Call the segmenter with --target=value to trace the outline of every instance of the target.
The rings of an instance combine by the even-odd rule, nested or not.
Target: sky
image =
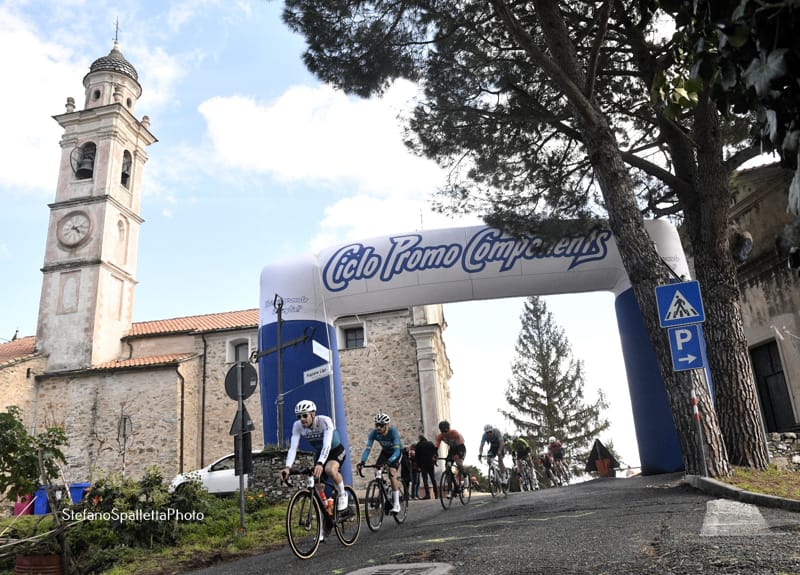
[[[149,148],[142,186],[142,215],[133,321],[146,321],[259,307],[259,271],[268,263],[350,241],[401,232],[480,224],[478,217],[453,219],[430,210],[431,196],[444,179],[434,162],[413,156],[403,147],[401,118],[415,94],[415,86],[399,81],[378,101],[353,98],[317,81],[302,65],[303,38],[290,32],[280,19],[282,2],[259,0],[166,0],[118,2],[71,0],[0,0],[0,107],[3,111],[0,151],[0,341],[35,334],[50,202],[55,198],[62,130],[51,116],[64,113],[68,95],[83,109],[83,79],[91,63],[111,50],[119,21],[119,49],[136,69],[144,91],[134,110],[137,117],[150,116],[150,131],[160,140]],[[451,424],[467,437],[468,463],[477,464],[477,448],[485,422],[513,433],[498,411],[503,405],[524,299],[511,299],[445,304],[445,341],[452,368]],[[612,441],[625,464],[640,464],[611,293],[545,296],[546,303],[571,343],[574,357],[584,362],[587,400],[602,389],[612,407],[605,414],[613,425],[600,440]]]

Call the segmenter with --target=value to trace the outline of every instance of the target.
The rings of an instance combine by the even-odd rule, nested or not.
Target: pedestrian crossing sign
[[[702,323],[705,319],[699,284],[697,281],[689,281],[660,286],[655,288],[660,327],[667,328],[684,325]]]

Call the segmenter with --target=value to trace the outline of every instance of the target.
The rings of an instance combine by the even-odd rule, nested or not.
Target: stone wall
[[[254,455],[253,462],[253,472],[248,483],[252,490],[264,493],[269,502],[285,501],[303,484],[304,478],[300,476],[291,477],[292,487],[281,482],[279,476],[284,467],[288,450],[284,449],[268,448],[258,455]],[[314,465],[312,452],[298,451],[294,467],[298,469]]]
[[[225,389],[225,377],[235,362],[231,354],[233,343],[248,341],[251,351],[257,349],[257,329],[224,332],[195,337],[197,353],[205,353],[205,362],[196,378],[197,386],[197,430],[198,438],[195,452],[187,452],[185,469],[190,470],[200,468],[233,451],[233,438],[229,433],[237,411],[237,402],[228,396]],[[260,380],[257,389],[245,402],[245,408],[256,426],[252,433],[252,444],[256,450],[263,445],[264,438],[263,429],[260,386],[265,383]],[[201,447],[199,433],[204,428],[203,444]],[[252,365],[258,373],[258,364]]]
[[[35,400],[36,382],[35,377],[45,369],[46,359],[41,356],[18,361],[4,365],[0,371],[0,409],[5,412],[6,408],[13,405],[19,407],[22,412],[22,419],[27,428],[31,429],[34,424],[34,413],[33,404]]]
[[[179,379],[177,369],[173,367],[156,370],[84,373],[79,377],[46,377],[39,384],[35,431],[51,426],[61,426],[71,441],[64,451],[67,461],[65,472],[67,482],[90,481],[111,471],[121,472],[123,467],[123,451],[126,474],[137,479],[151,464],[159,467],[169,476],[176,468],[176,446],[181,436],[176,409],[179,402]],[[132,433],[125,444],[119,433],[120,417],[129,415]]]
[[[800,441],[795,432],[786,432],[782,433],[772,433],[768,434],[768,444],[771,457],[771,463],[781,470],[791,470],[796,472],[800,472]]]
[[[423,431],[422,411],[416,342],[409,332],[409,328],[412,324],[411,309],[406,308],[362,317],[365,336],[365,347],[339,350],[341,374],[350,451],[346,465],[351,465],[354,487],[358,491],[366,485],[367,479],[359,478],[355,472],[355,464],[359,461],[366,444],[367,436],[374,427],[374,416],[379,409],[390,415],[392,426],[396,427],[405,447],[412,444]],[[375,442],[369,457],[369,462],[374,462],[381,448]]]

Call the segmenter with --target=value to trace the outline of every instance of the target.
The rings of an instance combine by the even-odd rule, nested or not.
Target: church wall
[[[350,446],[350,463],[354,466],[360,459],[368,434],[374,427],[374,417],[379,409],[391,415],[391,425],[396,426],[405,447],[415,442],[418,434],[422,432],[420,396],[417,374],[417,363],[414,339],[408,334],[407,328],[411,321],[408,309],[392,312],[364,316],[365,347],[354,349],[340,349],[339,354],[342,383]],[[373,463],[381,448],[375,444],[368,460]]]
[[[174,406],[176,420],[178,423],[177,434],[174,440],[175,455],[172,466],[165,468],[165,478],[169,480],[176,474],[198,468],[197,461],[198,454],[201,447],[201,424],[200,413],[202,370],[203,362],[201,357],[181,363],[179,373],[180,377],[175,383],[175,396],[177,400]]]
[[[46,359],[42,357],[37,357],[8,364],[0,368],[0,409],[4,412],[11,405],[19,407],[22,412],[22,422],[30,431],[34,423],[35,379],[36,374],[45,371]]]
[[[779,249],[785,227],[796,219],[786,211],[789,184],[793,173],[775,166],[767,166],[739,173],[735,179],[736,202],[731,211],[731,221],[739,229],[747,232],[752,236],[753,246],[747,260],[737,269],[740,283],[742,318],[746,338],[751,348],[774,340],[779,351],[788,391],[796,418],[800,418],[800,328],[800,279],[796,270],[788,269],[785,248]]]
[[[199,468],[226,454],[233,452],[234,441],[229,432],[237,411],[237,402],[226,395],[224,382],[227,374],[235,362],[232,347],[233,343],[248,340],[251,352],[257,349],[257,328],[244,330],[206,334],[205,411],[205,446],[201,464],[201,452],[197,449],[194,468]],[[260,391],[258,387],[253,394],[245,400],[245,408],[256,426],[251,436],[253,449],[258,451],[263,445],[263,431],[262,427]],[[198,401],[202,401],[202,372],[198,376],[200,388]],[[202,351],[202,339],[195,335],[195,345]],[[198,406],[198,418],[202,418],[202,409]],[[258,364],[253,366],[258,373]],[[259,386],[264,383],[259,380]]]
[[[44,378],[39,384],[37,418],[37,430],[53,425],[62,426],[71,442],[64,451],[67,458],[66,474],[68,481],[92,481],[113,471],[121,473],[123,466],[122,444],[118,439],[118,426],[123,413],[131,417],[132,434],[125,452],[125,468],[127,476],[140,477],[146,468],[154,464],[166,471],[165,476],[171,479],[171,470],[175,469],[175,442],[179,432],[175,413],[177,372],[174,368],[149,370],[88,373],[79,376]]]
[[[202,353],[202,342],[199,337],[182,334],[174,334],[176,335],[146,337],[129,339],[123,343],[122,354],[124,358],[134,358],[158,356],[160,355],[182,353]],[[128,350],[130,345],[130,353]]]

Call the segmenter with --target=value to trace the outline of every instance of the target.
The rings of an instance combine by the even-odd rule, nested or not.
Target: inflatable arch
[[[300,399],[315,400],[320,413],[333,415],[346,448],[348,444],[334,321],[337,317],[417,305],[514,297],[600,291],[613,291],[643,475],[683,470],[682,453],[656,358],[612,233],[605,229],[548,243],[538,236],[512,237],[490,227],[480,226],[398,234],[350,243],[263,267],[261,276],[259,344],[260,354],[261,391],[264,438],[266,445],[287,444],[295,418],[293,408]],[[663,221],[647,221],[647,229],[661,257],[679,275],[689,277],[688,265],[675,227]],[[282,299],[280,323],[277,316],[276,295]],[[286,345],[306,337],[314,340],[303,344]],[[350,482],[350,466],[344,466],[346,480]]]

